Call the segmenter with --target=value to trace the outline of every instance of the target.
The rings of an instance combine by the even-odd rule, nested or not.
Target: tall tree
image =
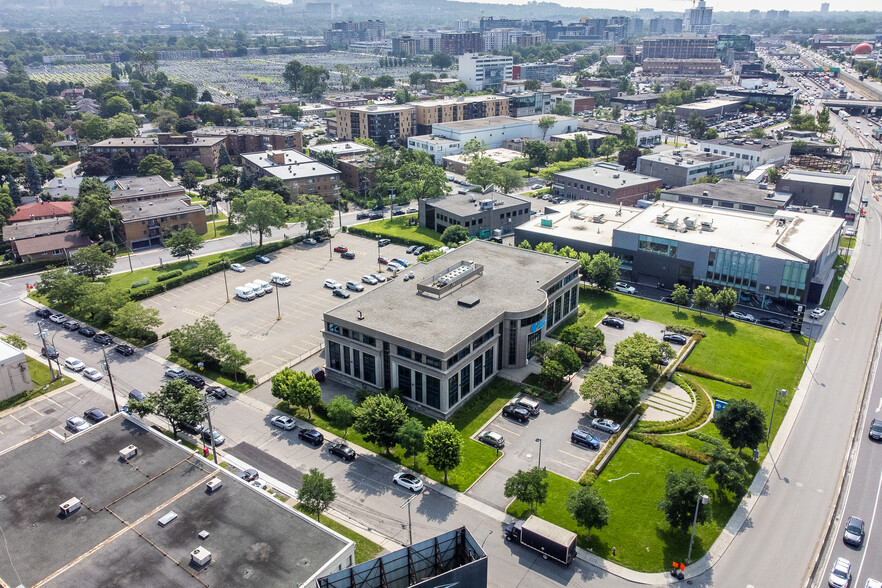
[[[396,434],[396,439],[398,443],[405,451],[405,456],[413,456],[413,467],[415,468],[418,454],[425,450],[426,431],[425,427],[419,419],[412,417],[406,420]]]
[[[737,293],[731,288],[726,287],[718,291],[714,299],[714,306],[722,313],[724,321],[737,304],[738,297]]]
[[[567,510],[579,525],[588,529],[588,538],[592,528],[601,529],[609,523],[610,510],[605,500],[595,488],[588,486],[580,486],[577,490],[571,491],[566,503]]]
[[[174,379],[165,383],[158,392],[150,392],[144,401],[129,400],[128,405],[129,410],[142,418],[148,414],[154,414],[165,419],[171,428],[174,438],[177,438],[177,434],[182,423],[202,423],[206,408],[203,396],[198,390],[183,379]]]
[[[493,182],[502,193],[507,194],[524,186],[524,182],[520,173],[516,170],[507,166],[502,166],[498,168],[496,176]]]
[[[174,167],[171,161],[159,155],[151,154],[143,158],[139,164],[137,170],[137,175],[142,177],[147,176],[158,175],[169,181],[173,180]]]
[[[469,236],[468,229],[460,225],[452,225],[447,227],[446,227],[440,238],[443,243],[448,246],[454,246],[460,242],[468,240]]]
[[[448,472],[460,465],[462,458],[462,440],[458,431],[451,423],[439,421],[428,428],[425,435],[425,441],[428,464],[444,473],[444,483],[448,483]]]
[[[553,116],[544,116],[539,119],[538,126],[543,132],[543,136],[542,140],[544,141],[546,137],[548,131],[554,126],[556,122],[556,118]]]
[[[42,185],[43,183],[42,178],[35,165],[33,159],[29,159],[26,168],[26,179],[28,190],[31,196],[36,197],[42,192]]]
[[[309,235],[318,230],[326,230],[330,228],[331,223],[334,213],[333,208],[328,204],[324,200],[321,196],[315,195],[301,195],[296,204],[290,207],[292,219],[304,225]]]
[[[611,366],[598,364],[587,373],[580,388],[579,392],[582,397],[591,401],[593,406],[600,414],[617,418],[624,418],[636,407],[647,384],[646,376],[637,368],[617,365]]]
[[[746,399],[732,399],[723,411],[717,412],[714,416],[714,422],[723,438],[739,453],[743,447],[756,448],[766,437],[765,415],[760,407]]]
[[[508,498],[513,498],[529,504],[531,513],[534,512],[534,506],[537,504],[544,504],[548,491],[547,470],[535,467],[527,471],[520,470],[505,482],[504,491],[504,496]]]
[[[111,326],[117,333],[126,338],[141,339],[146,338],[153,328],[158,327],[162,324],[158,310],[150,307],[145,307],[139,302],[131,301],[113,312]]]
[[[399,398],[381,394],[377,394],[368,397],[356,408],[356,415],[355,428],[362,433],[367,441],[375,443],[388,453],[390,448],[396,444],[396,434],[408,417],[407,409]]]
[[[95,176],[109,176],[114,172],[109,159],[99,154],[90,152],[82,155],[79,164],[75,170],[77,174],[90,177]]]
[[[73,271],[94,281],[97,277],[109,274],[114,265],[114,258],[110,255],[101,250],[100,245],[93,245],[76,250],[70,254],[70,266]]]
[[[334,397],[325,407],[329,423],[334,427],[340,429],[344,429],[343,437],[345,440],[349,429],[353,424],[355,420],[355,406],[351,399],[345,395],[341,394]]]
[[[286,367],[272,377],[272,394],[286,402],[290,406],[304,408],[309,412],[307,417],[311,419],[311,408],[321,404],[321,387],[312,375],[302,371],[296,371]]]
[[[698,309],[701,316],[703,310],[706,309],[712,305],[714,301],[714,296],[712,291],[708,286],[700,285],[693,289],[692,296],[692,303],[694,308]]]
[[[701,475],[691,468],[685,468],[678,472],[670,471],[666,474],[665,491],[665,496],[658,504],[658,509],[664,513],[666,519],[670,526],[685,532],[696,515],[695,514],[696,501],[700,495],[708,493],[708,488]],[[707,522],[710,518],[711,508],[699,508],[697,512],[697,523]]]
[[[573,114],[572,107],[571,103],[565,100],[559,100],[553,108],[551,112],[556,115],[563,116],[570,116]]]
[[[169,340],[172,350],[182,357],[194,363],[219,358],[219,350],[221,345],[229,340],[229,334],[224,333],[216,321],[204,315],[191,324],[180,327],[169,334]]]
[[[484,189],[495,181],[498,171],[498,163],[487,157],[474,157],[470,162],[465,174],[465,176],[468,182],[479,185]]]
[[[186,256],[188,261],[190,260],[190,255],[204,246],[203,239],[190,225],[184,228],[173,232],[168,236],[164,238],[164,243],[165,247],[169,248],[173,257],[181,257]]]
[[[410,199],[423,199],[443,197],[451,191],[443,169],[433,164],[427,154],[421,151],[412,151],[413,155],[402,164],[398,170],[399,184],[402,194]]]
[[[626,367],[634,367],[640,370],[649,380],[652,376],[656,366],[663,360],[673,356],[673,351],[668,349],[670,345],[644,333],[638,332],[616,343],[614,355],[614,365]]]
[[[617,151],[619,147],[619,140],[613,135],[608,135],[603,140],[598,149],[599,154],[605,157],[608,161],[611,155]]]
[[[683,306],[688,306],[689,302],[689,289],[685,285],[681,284],[676,284],[672,293],[671,297],[673,301],[678,307]]]
[[[272,228],[283,228],[287,226],[285,222],[287,215],[285,204],[281,196],[271,192],[262,191],[252,188],[244,193],[241,198],[234,200],[231,208],[238,213],[239,231],[244,232],[252,230],[259,234],[259,245],[263,245],[263,237],[272,235]]]
[[[102,237],[109,241],[113,241],[113,232],[122,220],[121,212],[117,209],[110,207],[108,198],[99,193],[92,193],[81,197],[75,204],[72,211],[72,218],[75,228],[80,231],[91,239],[96,240]]]
[[[222,372],[234,375],[234,379],[238,384],[238,375],[244,366],[251,362],[250,356],[244,351],[231,342],[228,341],[221,344],[218,348],[218,364]]]
[[[222,144],[219,151],[218,160],[218,168],[227,165],[232,165],[232,161],[227,148],[225,144]]]
[[[592,282],[601,290],[610,290],[620,278],[620,261],[618,257],[610,256],[607,252],[601,251],[594,255],[590,260],[587,279]]]
[[[332,479],[326,476],[316,468],[311,468],[307,474],[303,475],[301,488],[298,490],[297,499],[307,511],[314,513],[319,521],[322,512],[328,509],[336,497],[336,493]]]
[[[589,325],[575,323],[564,328],[560,333],[559,340],[563,343],[581,349],[586,352],[590,353],[596,351],[600,352],[605,349],[604,334],[599,328]]]
[[[712,445],[710,450],[711,462],[705,470],[705,476],[712,476],[716,482],[719,489],[731,492],[738,496],[742,496],[748,489],[750,482],[750,475],[741,456],[730,451],[723,446]]]

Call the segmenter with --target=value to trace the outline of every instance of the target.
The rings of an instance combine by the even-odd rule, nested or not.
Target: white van
[[[258,297],[262,297],[266,293],[261,286],[253,282],[245,284],[245,288],[250,288],[254,294]]]
[[[290,279],[286,275],[279,273],[270,273],[270,282],[282,286],[289,286],[291,283]]]
[[[240,286],[235,288],[235,296],[241,299],[249,301],[254,299],[256,296],[251,287],[246,285],[244,286]]]
[[[273,290],[273,286],[269,283],[265,281],[259,279],[255,279],[252,283],[254,286],[258,287],[265,293],[271,293]]]

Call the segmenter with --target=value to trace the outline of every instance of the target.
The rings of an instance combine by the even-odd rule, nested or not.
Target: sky
[[[752,9],[758,9],[764,12],[769,10],[816,11],[820,10],[821,0],[775,0],[771,2],[759,0],[716,0],[706,3],[715,10],[724,11],[748,11]],[[652,8],[658,11],[666,11],[681,12],[692,6],[692,0],[619,0],[613,4],[608,2],[576,0],[553,0],[558,4],[569,7],[600,8],[610,9],[633,10],[641,7]],[[882,4],[877,0],[830,0],[830,10],[869,11],[882,11]],[[480,3],[493,4],[526,4],[528,0],[473,0]]]

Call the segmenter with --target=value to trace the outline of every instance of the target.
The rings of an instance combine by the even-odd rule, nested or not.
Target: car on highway
[[[263,264],[269,264],[271,261],[269,257],[262,255],[257,254],[259,255],[255,255],[255,261],[256,261]]]
[[[767,317],[763,317],[756,320],[756,324],[770,327],[784,330],[786,327],[786,323],[779,319],[771,318]]]
[[[594,418],[591,422],[591,426],[596,429],[612,434],[618,433],[621,428],[619,424],[615,422],[610,419]]]
[[[218,385],[214,385],[206,388],[205,390],[206,394],[214,397],[217,399],[222,399],[228,397],[228,391],[223,387]]]
[[[600,443],[599,439],[587,432],[580,429],[577,429],[571,432],[571,443],[579,445],[583,445],[592,449],[596,450],[600,448]]]
[[[93,341],[101,345],[105,345],[112,344],[113,340],[111,336],[105,333],[99,333],[94,335]]]
[[[624,282],[616,282],[614,286],[614,290],[618,292],[629,294],[635,294],[637,289],[633,287]]]
[[[293,430],[296,426],[296,421],[292,417],[285,415],[280,415],[272,418],[271,423],[272,425],[287,431]]]
[[[302,440],[315,446],[319,446],[323,443],[324,439],[322,434],[318,431],[314,429],[305,429],[298,432],[298,438]]]
[[[230,267],[231,270],[235,272],[241,273],[246,271],[246,268],[242,265],[238,263],[233,263]]]
[[[393,483],[401,486],[415,493],[420,492],[423,488],[423,484],[422,480],[413,474],[406,472],[400,472],[393,475]]]
[[[869,438],[872,440],[878,441],[882,440],[882,419],[873,419],[870,426],[869,433]]]
[[[203,429],[201,433],[202,440],[206,443],[212,443],[212,436],[214,439],[214,445],[218,446],[222,445],[225,441],[225,437],[216,430],[210,431],[207,429]]]
[[[333,251],[339,253],[344,253],[348,251],[348,248],[344,246],[340,245],[333,247]]]
[[[41,355],[50,359],[56,359],[60,356],[58,352],[52,345],[46,345],[41,351]]]
[[[850,584],[852,577],[850,571],[851,565],[850,561],[840,556],[835,562],[828,578],[828,585],[832,588],[847,588]]]
[[[348,280],[345,285],[346,289],[352,290],[358,292],[364,291],[364,286],[360,283],[352,280]]]
[[[198,389],[201,389],[205,387],[205,381],[202,377],[192,374],[188,374],[186,378],[187,383],[193,386]]]
[[[85,420],[81,417],[75,416],[67,419],[66,422],[66,428],[70,430],[75,433],[78,433],[86,430],[92,426]]]
[[[82,361],[76,358],[72,357],[67,357],[64,361],[64,366],[67,368],[76,372],[80,372],[84,370],[86,366]]]
[[[525,423],[529,421],[530,415],[528,410],[519,406],[509,404],[503,407],[502,414],[505,417]]]
[[[327,288],[334,290],[342,287],[342,284],[341,284],[337,281],[333,279],[326,279],[324,282],[324,287]]]
[[[821,307],[817,307],[811,311],[810,316],[813,319],[819,319],[824,317],[827,311]]]
[[[624,320],[614,317],[605,316],[601,321],[601,324],[607,326],[619,329],[624,329],[625,325]]]
[[[134,348],[128,345],[124,344],[120,344],[115,346],[114,350],[121,355],[126,356],[131,356],[134,352]]]
[[[847,544],[860,547],[864,537],[864,521],[858,517],[854,516],[848,517],[843,535],[843,541]]]
[[[337,456],[346,461],[353,461],[357,455],[353,449],[344,443],[340,442],[335,442],[330,444],[329,449],[329,453]]]
[[[371,285],[375,285],[379,282],[376,278],[371,275],[364,275],[361,279],[363,283],[364,283]]]
[[[689,340],[686,336],[679,333],[665,333],[663,336],[663,341],[676,344],[683,345]]]
[[[504,447],[505,442],[504,437],[500,434],[494,431],[485,431],[478,436],[478,441],[482,442],[492,447],[496,448],[500,448]]]
[[[84,369],[82,373],[84,377],[92,381],[98,381],[102,379],[103,375],[95,368],[89,367]]]
[[[109,418],[103,411],[97,408],[90,408],[84,412],[83,417],[85,419],[92,424],[96,424],[105,420]]]
[[[35,315],[41,318],[48,318],[52,316],[52,311],[48,309],[44,308],[42,308],[35,311]]]
[[[356,258],[354,257],[356,257],[354,252],[347,251],[347,252],[342,253],[340,257],[343,259],[346,259],[351,260]]]
[[[342,287],[333,290],[332,293],[333,296],[338,297],[345,299],[347,299],[350,297],[350,293],[342,288]]]
[[[164,375],[169,378],[176,379],[185,379],[187,376],[183,369],[174,367],[166,368]]]

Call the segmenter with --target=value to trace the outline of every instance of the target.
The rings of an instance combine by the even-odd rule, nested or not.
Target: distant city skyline
[[[763,12],[771,10],[788,10],[792,12],[802,12],[809,11],[820,12],[821,1],[807,3],[799,0],[779,0],[771,4],[757,0],[750,0],[746,2],[738,0],[708,0],[707,5],[716,11],[723,12],[748,12],[754,8]],[[616,3],[614,7],[602,2],[587,2],[583,0],[552,0],[562,6],[573,8],[635,10],[639,8],[651,8],[660,12],[677,12],[682,13],[692,6],[692,0],[657,0],[650,2],[646,0],[624,0]],[[880,6],[877,0],[849,0],[845,2],[830,2],[830,13],[845,10],[853,12],[871,11],[880,12]],[[471,0],[478,3],[487,4],[512,4],[523,5],[532,0]]]

